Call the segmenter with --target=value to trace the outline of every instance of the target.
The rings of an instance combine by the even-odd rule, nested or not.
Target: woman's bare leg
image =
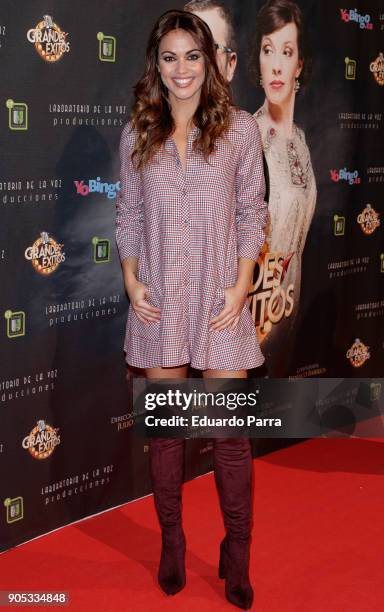
[[[163,367],[145,368],[145,373],[146,377],[150,379],[163,378],[187,378],[189,364],[184,364],[184,365],[173,367]]]

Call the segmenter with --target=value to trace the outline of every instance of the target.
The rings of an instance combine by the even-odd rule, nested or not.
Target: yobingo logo
[[[294,305],[294,287],[293,282],[284,288],[281,285],[287,271],[293,253],[286,256],[279,252],[267,252],[260,254],[255,270],[254,284],[251,294],[251,299],[250,303],[253,317],[260,342],[262,342],[271,331],[274,325],[278,324],[283,318],[287,318],[291,315]]]
[[[120,190],[120,181],[113,183],[102,182],[100,176],[95,179],[91,179],[86,183],[82,180],[78,180],[74,182],[76,189],[77,194],[84,196],[87,196],[91,193],[105,193],[108,199],[113,199],[116,197],[116,193]]]
[[[347,351],[346,356],[349,360],[352,366],[356,368],[361,367],[370,357],[369,347],[364,344],[361,340],[357,338],[350,349]]]
[[[62,250],[63,244],[57,243],[55,239],[46,232],[42,232],[37,240],[33,244],[25,250],[25,258],[31,261],[34,268],[37,272],[43,275],[47,275],[53,273],[62,262],[65,261],[65,254]]]
[[[370,64],[370,70],[373,74],[374,77],[376,81],[380,86],[384,86],[384,57],[383,53],[380,53],[378,57]]]
[[[357,221],[361,227],[364,234],[369,235],[373,233],[380,225],[379,213],[374,210],[370,204],[369,203],[357,217]]]
[[[33,458],[38,459],[45,459],[49,457],[60,443],[61,442],[60,437],[58,434],[59,428],[54,428],[43,420],[39,420],[37,424],[27,436],[22,440],[22,447],[30,452]]]
[[[361,179],[357,170],[353,171],[348,171],[347,168],[344,168],[339,170],[333,169],[330,170],[330,175],[333,182],[345,181],[349,183],[349,185],[355,185],[361,183]]]
[[[340,9],[341,19],[346,23],[350,22],[354,22],[358,24],[361,29],[373,30],[373,24],[371,21],[371,17],[369,14],[363,15],[358,13],[356,9]]]

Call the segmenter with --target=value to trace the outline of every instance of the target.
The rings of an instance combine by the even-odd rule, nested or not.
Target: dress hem
[[[127,364],[133,367],[144,368],[149,368],[160,367],[167,368],[176,367],[189,364],[193,369],[200,370],[213,369],[233,371],[253,369],[259,367],[265,362],[265,358],[260,349],[259,345],[255,344],[255,340],[254,336],[243,337],[235,339],[239,342],[234,342],[233,352],[226,352],[224,357],[221,351],[211,348],[213,355],[207,358],[206,362],[196,361],[187,352],[173,359],[163,359],[158,353],[158,342],[137,336],[131,335],[131,338],[135,338],[136,344],[131,352],[125,344],[124,348]],[[138,350],[137,342],[138,340],[145,345],[145,349]],[[245,340],[251,341],[251,345],[247,351]],[[135,358],[138,353],[144,357],[139,359]],[[239,355],[239,348],[242,354],[243,355]],[[228,350],[228,342],[226,347]]]

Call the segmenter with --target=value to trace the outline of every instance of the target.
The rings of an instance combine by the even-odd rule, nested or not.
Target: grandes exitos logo
[[[25,258],[31,261],[34,268],[39,274],[46,275],[53,273],[62,262],[65,261],[65,254],[62,249],[64,245],[59,243],[51,236],[46,232],[41,232],[40,237],[30,246],[25,251]]]
[[[330,170],[331,181],[335,182],[346,181],[350,185],[355,185],[361,183],[361,179],[357,170],[353,171],[348,171],[346,167],[339,170],[333,169]]]
[[[355,22],[362,29],[373,30],[373,24],[371,21],[371,16],[368,14],[363,15],[357,12],[357,9],[340,9],[341,18],[345,23],[351,22]]]
[[[76,193],[84,197],[90,194],[95,193],[100,193],[105,194],[108,199],[114,199],[117,193],[120,189],[120,181],[113,183],[103,182],[99,176],[95,179],[90,179],[86,181],[82,180],[78,180],[74,181],[76,189]]]
[[[363,210],[357,217],[357,221],[361,228],[364,234],[369,235],[373,233],[380,225],[379,213],[377,213],[371,205],[372,204],[367,204]]]
[[[370,70],[373,74],[374,78],[378,85],[383,86],[384,86],[384,56],[382,52],[380,52],[378,57],[370,64]]]
[[[43,420],[38,420],[37,424],[27,436],[22,440],[22,447],[30,452],[32,457],[39,460],[48,458],[60,443],[60,437],[58,434],[59,428],[54,428]]]
[[[361,367],[370,357],[369,347],[364,344],[361,340],[357,338],[349,350],[347,351],[346,356],[349,360],[352,366],[356,368]]]
[[[38,23],[35,27],[28,30],[27,35],[28,41],[34,44],[37,52],[42,59],[50,63],[56,62],[66,53],[70,51],[70,45],[67,39],[68,33],[62,31],[58,24],[53,22],[52,16],[44,15],[43,20]]]
[[[284,254],[279,252],[265,252],[260,255],[255,270],[255,279],[254,286],[251,292],[251,298],[250,302],[253,318],[255,322],[258,338],[261,343],[272,330],[274,325],[278,324],[281,320],[289,317],[292,313],[295,304],[294,293],[294,283],[289,283],[286,287],[281,286],[287,272],[293,253],[284,256]]]

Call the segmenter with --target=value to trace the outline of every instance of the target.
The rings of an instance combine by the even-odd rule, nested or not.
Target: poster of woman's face
[[[278,346],[287,341],[291,334],[300,303],[301,263],[304,246],[316,204],[316,184],[304,131],[295,123],[295,103],[301,87],[308,79],[310,64],[301,10],[297,4],[288,0],[269,0],[258,12],[253,44],[251,68],[254,76],[264,95],[264,102],[255,114],[261,133],[269,180],[269,221],[266,231],[266,240],[256,268],[252,291],[251,306],[258,334],[270,373],[277,374],[282,367]]]

